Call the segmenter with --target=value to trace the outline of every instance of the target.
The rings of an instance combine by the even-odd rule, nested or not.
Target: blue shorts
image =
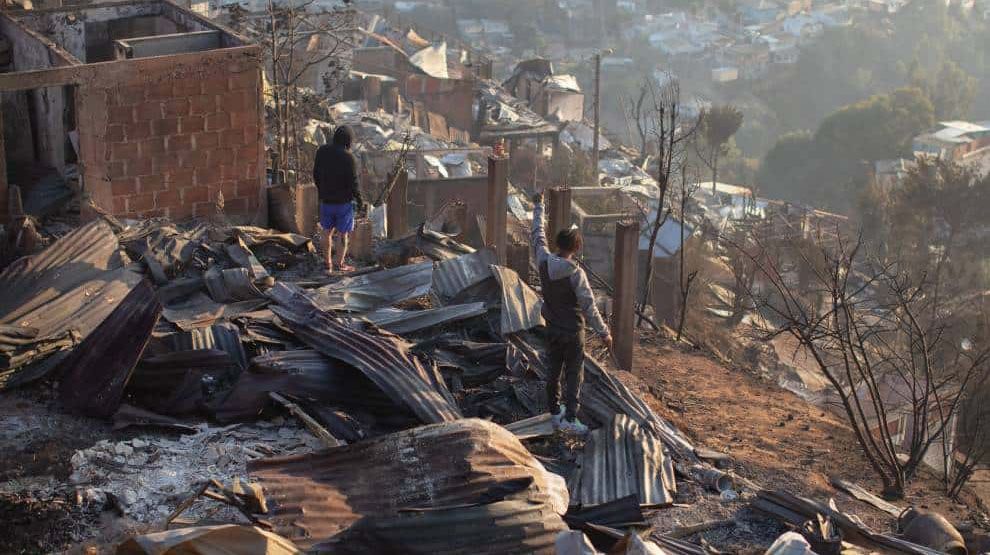
[[[342,233],[350,233],[354,228],[354,212],[352,202],[340,204],[334,204],[320,203],[320,221],[321,227],[325,230],[335,230]]]

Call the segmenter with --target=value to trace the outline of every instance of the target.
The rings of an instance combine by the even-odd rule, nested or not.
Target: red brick
[[[154,209],[154,193],[143,193],[130,196],[128,199],[128,208],[130,212],[137,212]]]
[[[137,143],[123,142],[118,143],[114,143],[110,145],[110,160],[126,160],[134,158],[138,156],[138,147]]]
[[[253,108],[256,108],[253,101],[257,96],[252,94],[248,91],[242,90],[227,93],[221,96],[220,101],[221,108],[229,112],[239,112],[248,111]]]
[[[245,145],[246,141],[244,135],[244,131],[241,129],[229,129],[222,132],[221,141],[226,147],[239,147]]]
[[[139,177],[153,174],[152,157],[136,157],[127,161],[126,168],[128,178],[129,177]]]
[[[121,104],[133,105],[142,103],[146,98],[146,89],[145,85],[127,85],[119,88],[119,93],[118,97]]]
[[[194,171],[190,169],[175,169],[177,170],[166,172],[164,175],[165,183],[169,185],[172,188],[180,188],[190,186],[194,184]]]
[[[166,119],[160,119],[152,122],[152,130],[154,135],[160,137],[165,137],[178,134],[179,130],[179,122],[178,118],[168,118]]]
[[[148,175],[138,178],[138,187],[141,193],[151,193],[167,189],[162,175],[157,174],[155,175]]]
[[[179,132],[185,134],[202,132],[204,129],[204,118],[201,116],[187,116],[185,117],[181,117],[179,121]]]
[[[249,163],[245,162],[245,177],[248,179],[257,180],[259,176],[259,169],[257,163]]]
[[[186,205],[193,205],[197,203],[209,201],[210,195],[210,188],[205,185],[197,185],[195,186],[182,188],[181,191],[182,203]]]
[[[129,124],[125,128],[125,134],[128,141],[136,141],[146,139],[151,136],[151,124],[147,121],[141,121]]]
[[[124,140],[124,125],[119,124],[108,125],[105,140],[108,142],[120,142]]]
[[[237,189],[237,181],[231,180],[224,180],[221,184],[219,189],[223,194],[225,202],[230,199],[236,198],[238,196]]]
[[[125,162],[120,160],[116,161],[112,161],[108,162],[106,168],[107,177],[112,180],[124,177],[125,175]]]
[[[138,142],[140,155],[143,157],[153,157],[161,154],[165,152],[165,139],[162,137],[151,137]]]
[[[239,164],[245,164],[256,163],[260,153],[257,145],[250,145],[239,148],[237,151],[236,159]]]
[[[163,117],[162,103],[157,101],[149,101],[135,107],[135,117],[137,121],[152,121],[160,119]]]
[[[217,107],[216,99],[215,95],[210,94],[208,95],[202,95],[189,98],[190,106],[190,114],[195,115],[208,114],[216,111]]]
[[[177,222],[187,220],[193,218],[193,211],[191,206],[178,204],[169,206],[169,216],[171,220]]]
[[[180,189],[176,187],[171,187],[167,189],[155,192],[155,205],[161,208],[163,207],[167,207],[171,208],[180,206],[181,200]]]
[[[215,112],[206,116],[205,125],[205,129],[208,131],[213,131],[225,129],[230,125],[230,118],[228,114],[224,112]]]
[[[172,152],[187,151],[192,149],[192,137],[188,135],[174,135],[166,138],[166,150]]]
[[[193,213],[195,217],[202,218],[208,217],[212,216],[215,212],[215,204],[211,200],[206,202],[198,202],[193,205]]]
[[[166,217],[168,216],[168,211],[164,208],[155,208],[155,209],[143,211],[138,213],[138,219],[146,219]]]
[[[205,78],[200,81],[202,94],[216,95],[226,93],[228,90],[228,77],[224,74]]]
[[[243,179],[238,182],[237,193],[238,197],[243,197],[256,196],[261,186],[260,181],[256,178],[251,179]]]
[[[209,151],[208,154],[209,166],[214,167],[218,167],[224,164],[229,164],[232,159],[233,161],[236,154],[235,149],[229,148],[223,148],[221,144],[221,148],[217,148]]]
[[[194,141],[196,149],[205,150],[210,150],[219,147],[221,134],[218,132],[204,132],[194,134]]]
[[[258,90],[258,84],[259,74],[257,70],[249,70],[231,76],[229,80],[229,86],[230,90]]]
[[[258,115],[257,111],[252,111],[238,111],[229,113],[230,125],[231,128],[244,129],[248,127],[256,127],[259,123]]]
[[[108,112],[108,122],[112,124],[125,124],[134,121],[134,109],[130,106],[110,106]]]
[[[127,213],[127,204],[128,196],[114,196],[112,200],[113,208],[113,213],[117,215],[122,215]]]
[[[249,142],[253,142],[261,140],[261,136],[259,133],[260,127],[256,124],[244,126],[245,139]]]
[[[167,79],[166,80],[146,87],[146,95],[149,100],[161,100],[171,98],[173,95],[173,82]]]
[[[115,179],[111,181],[111,193],[114,197],[121,196],[127,196],[135,194],[137,191],[137,180],[133,178],[121,178],[119,179]]]
[[[173,93],[175,97],[186,97],[198,95],[200,91],[200,83],[198,78],[192,77],[187,77],[173,81]]]
[[[188,99],[182,98],[168,100],[164,104],[164,113],[166,117],[180,117],[189,115],[189,108],[190,108]]]
[[[233,199],[225,200],[225,212],[231,214],[245,214],[249,212],[249,203],[247,198],[234,198]]]
[[[207,186],[221,181],[221,173],[220,166],[207,166],[205,167],[197,168],[194,172],[196,186]]]
[[[241,169],[238,165],[233,163],[221,165],[221,180],[226,181],[239,179],[241,176]]]

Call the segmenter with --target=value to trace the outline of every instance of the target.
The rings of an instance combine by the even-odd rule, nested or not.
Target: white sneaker
[[[563,432],[578,435],[586,435],[589,431],[588,427],[575,418],[574,420],[563,419],[559,424],[558,429]]]

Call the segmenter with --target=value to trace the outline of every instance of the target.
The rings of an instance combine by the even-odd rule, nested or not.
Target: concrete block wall
[[[191,54],[161,58],[136,59],[114,64],[130,71],[114,71],[107,88],[99,88],[99,78],[81,88],[80,127],[85,186],[97,204],[117,216],[137,218],[164,216],[177,220],[213,215],[218,197],[222,192],[225,214],[244,221],[258,215],[264,192],[264,127],[260,69],[255,48]]]

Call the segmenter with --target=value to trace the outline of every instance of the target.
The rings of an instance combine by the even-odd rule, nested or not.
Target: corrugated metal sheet
[[[543,302],[539,295],[527,284],[521,280],[515,271],[501,266],[493,265],[489,268],[502,289],[502,300],[500,330],[503,336],[536,327],[544,324],[541,312]]]
[[[641,505],[667,505],[673,502],[672,489],[666,482],[663,447],[659,439],[643,430],[630,418],[624,415],[616,415],[609,426],[605,426],[591,432],[579,460],[579,467],[571,476],[568,484],[572,502],[586,507],[614,501],[629,495],[637,495]]]
[[[72,410],[92,416],[106,418],[111,417],[120,404],[125,387],[137,362],[148,343],[162,310],[152,286],[145,280],[132,290],[110,315],[78,346],[62,361],[63,375],[59,385],[59,397],[62,404]]]
[[[204,328],[195,329],[185,332],[174,334],[174,345],[176,350],[183,351],[215,349],[226,352],[242,369],[247,367],[247,356],[243,346],[239,329],[231,323],[223,322]]]
[[[492,276],[490,265],[498,263],[493,249],[486,248],[476,252],[459,256],[451,259],[438,262],[432,276],[432,292],[442,299],[449,300],[468,288],[484,281]]]
[[[612,501],[587,508],[573,506],[564,516],[565,521],[572,527],[579,528],[588,523],[607,526],[628,526],[635,523],[645,523],[645,518],[637,495],[632,494]]]
[[[553,427],[551,414],[545,413],[508,424],[505,427],[520,439],[528,439],[552,435],[555,431]]]
[[[643,428],[649,430],[662,439],[668,447],[681,459],[697,462],[693,445],[673,426],[659,417],[641,398],[601,367],[593,357],[586,355],[584,370],[584,383],[581,389],[579,416],[583,421],[607,425],[616,414],[627,415]],[[546,359],[540,354],[546,351],[539,339],[532,334],[518,334],[509,338],[509,342],[516,347],[519,358],[525,359],[529,369],[535,372],[541,379],[546,380]]]
[[[386,308],[363,315],[365,319],[384,329],[397,334],[408,334],[418,332],[436,326],[479,316],[486,312],[485,303],[481,302],[460,304],[431,309],[414,311]]]
[[[37,255],[20,259],[0,274],[0,389],[19,385],[44,375],[62,359],[65,351],[84,339],[107,317],[142,278],[141,274],[125,268],[126,258],[121,255],[117,240],[108,224],[101,220],[74,230]]]
[[[559,515],[568,504],[566,491],[560,489],[562,480],[546,471],[511,433],[493,423],[476,419],[467,419],[426,426],[309,455],[249,462],[250,476],[261,485],[271,510],[267,519],[277,531],[306,550],[325,549],[334,551],[350,549],[348,528],[356,527],[351,538],[364,553],[476,553],[551,552],[556,533],[566,528]]]
[[[253,358],[248,370],[240,375],[230,392],[214,410],[215,418],[224,422],[255,418],[270,402],[268,393],[276,392],[318,402],[321,406],[337,408],[349,412],[368,414],[375,420],[369,427],[377,431],[390,432],[418,425],[419,419],[403,406],[397,404],[361,372],[351,366],[329,358],[314,350],[303,349],[292,351],[279,351]]]
[[[398,404],[409,407],[424,423],[449,421],[460,418],[460,411],[435,366],[426,367],[409,352],[409,345],[396,336],[375,330],[364,331],[352,328],[343,322],[314,307],[311,300],[301,290],[278,283],[271,293],[280,305],[271,309],[301,340],[324,355],[347,363],[360,370]]]
[[[264,296],[254,284],[247,269],[243,268],[220,269],[211,268],[204,275],[204,281],[213,300],[222,303],[257,299]]]
[[[321,310],[345,310],[357,312],[364,312],[420,296],[429,293],[433,270],[433,262],[429,262],[407,265],[353,277],[348,277],[318,289],[313,297]]]

